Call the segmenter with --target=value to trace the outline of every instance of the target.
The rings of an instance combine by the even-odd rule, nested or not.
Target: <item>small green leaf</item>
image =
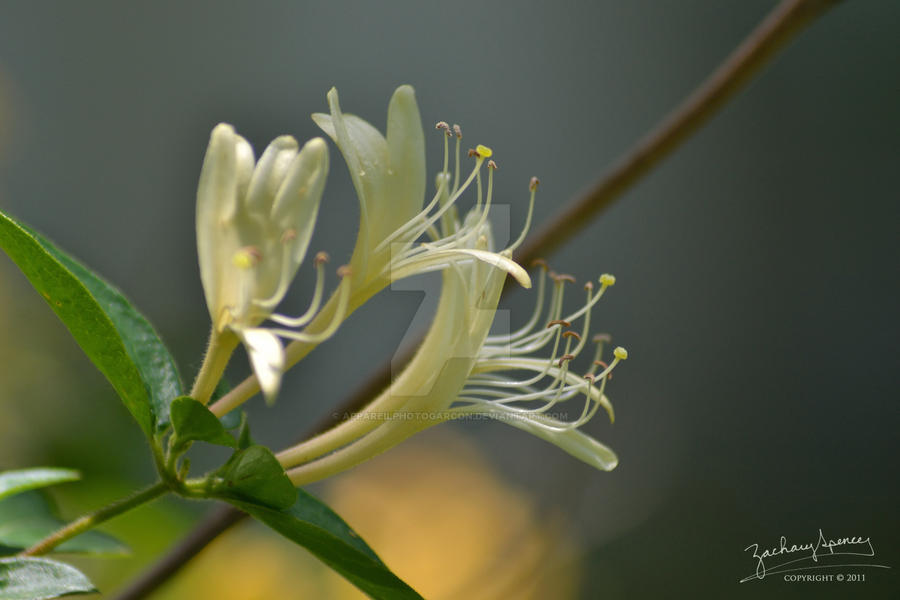
[[[269,449],[263,446],[255,445],[235,452],[229,460],[213,475],[218,478],[212,494],[219,498],[243,500],[276,508],[286,508],[293,505],[297,497],[297,491],[284,472],[283,468]]]
[[[38,491],[31,491],[6,498],[0,501],[0,547],[12,548],[17,551],[30,547],[67,523],[58,518],[54,507],[46,496]],[[72,538],[56,548],[54,552],[83,553],[102,555],[122,555],[128,553],[128,548],[113,537],[98,531],[92,530]]]
[[[238,444],[238,448],[242,450],[254,445],[256,444],[251,438],[248,418],[245,412],[241,412],[241,420],[239,425]]]
[[[236,408],[225,414],[219,419],[225,429],[230,431],[241,426],[243,412],[240,408]]]
[[[0,499],[29,490],[65,482],[80,480],[80,473],[74,470],[59,468],[32,468],[20,470],[11,470],[0,473]]]
[[[146,435],[151,435],[168,424],[168,403],[182,392],[182,386],[170,354],[146,319],[112,286],[57,248],[43,237],[0,212],[0,246],[17,265],[69,330],[81,348],[111,383]]]
[[[198,401],[188,396],[181,396],[172,401],[170,408],[170,415],[173,428],[177,437],[177,443],[182,444],[194,441],[201,441],[236,448],[237,442],[234,437],[227,433],[222,423],[208,408]]]
[[[341,574],[365,593],[378,600],[421,600],[421,596],[394,574],[388,568],[369,547],[345,522],[325,504],[302,490],[298,490],[298,499],[289,509],[279,510],[239,501],[228,500],[233,504],[295,543],[305,548],[322,561]]]
[[[87,577],[75,568],[67,564],[44,558],[24,557],[0,559],[0,600],[47,600],[64,596],[92,593],[98,591]]]

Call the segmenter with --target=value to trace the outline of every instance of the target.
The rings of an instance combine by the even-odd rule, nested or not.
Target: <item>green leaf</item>
[[[0,212],[0,246],[17,265],[62,321],[86,354],[111,383],[147,436],[168,425],[168,403],[182,393],[182,387],[173,359],[149,323],[122,295],[118,290],[57,248],[43,237]]]
[[[227,433],[221,421],[204,405],[198,401],[188,396],[181,396],[172,401],[170,408],[171,422],[176,435],[178,444],[183,444],[194,441],[203,441],[215,444],[236,448],[237,442],[234,437]]]
[[[279,510],[239,501],[228,500],[234,505],[270,527],[285,537],[308,550],[314,555],[346,578],[364,592],[377,600],[421,600],[421,596],[395,575],[389,569],[357,534],[335,513],[325,504],[302,490],[298,490],[298,499],[289,509]]]
[[[0,559],[0,600],[46,600],[65,596],[92,593],[98,591],[87,577],[75,568],[67,564],[44,558],[19,557],[15,558]]]
[[[45,495],[37,491],[31,491],[6,498],[0,501],[0,545],[17,551],[27,548],[36,543],[66,524],[66,522],[58,518],[54,507]],[[65,542],[56,548],[54,552],[84,553],[102,555],[122,555],[128,553],[128,548],[113,537],[92,529]]]
[[[65,482],[80,480],[80,473],[74,470],[59,468],[32,468],[20,470],[11,470],[0,473],[0,499],[29,490]]]
[[[238,448],[242,450],[254,445],[256,444],[251,438],[248,418],[245,412],[241,412],[241,419],[239,425],[238,444]]]
[[[235,408],[221,417],[220,420],[224,428],[229,431],[241,427],[243,411],[239,408]]]
[[[218,479],[213,489],[213,495],[225,499],[234,499],[252,502],[279,509],[292,506],[297,498],[297,491],[284,472],[283,468],[269,449],[263,446],[255,445],[235,452],[232,456],[214,475]]]

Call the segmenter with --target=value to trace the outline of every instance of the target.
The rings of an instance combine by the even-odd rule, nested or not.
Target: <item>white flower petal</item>
[[[570,429],[562,431],[556,431],[542,425],[539,421],[504,410],[502,405],[496,405],[489,408],[475,410],[471,412],[488,415],[512,426],[532,434],[555,445],[576,458],[600,470],[611,471],[618,465],[618,458],[612,450],[597,440],[576,429]]]
[[[231,126],[223,123],[213,129],[203,163],[198,186],[197,199],[196,225],[199,261],[201,278],[211,317],[215,324],[219,317],[216,313],[221,305],[223,238],[223,223],[234,215],[237,205],[238,176],[241,171],[237,167],[237,146],[239,138]]]
[[[260,158],[253,173],[246,196],[245,205],[252,213],[266,215],[270,213],[275,196],[282,182],[288,173],[289,168],[297,153],[298,143],[292,136],[280,136],[271,142]]]
[[[392,204],[384,216],[390,216],[390,223],[384,227],[390,229],[387,234],[391,233],[415,215],[421,210],[426,190],[425,152],[424,131],[413,88],[408,85],[402,85],[394,93],[389,104],[386,135],[390,160],[389,184],[390,188],[386,199]]]
[[[351,263],[356,267],[366,263],[370,252],[392,233],[416,215],[422,206],[426,186],[424,136],[413,90],[410,86],[402,86],[395,91],[389,106],[387,139],[374,127],[359,117],[341,112],[337,92],[334,88],[327,94],[332,115],[317,113],[312,118],[337,144],[346,161],[361,204],[361,230]]]
[[[292,277],[307,251],[314,229],[320,202],[324,189],[329,167],[328,147],[322,138],[315,138],[307,142],[291,163],[287,175],[277,193],[272,210],[272,220],[285,231],[292,229],[294,237],[291,258],[295,265],[290,271]]]
[[[283,347],[278,337],[266,329],[260,328],[251,328],[236,331],[247,349],[254,370],[266,399],[267,404],[272,405],[278,393],[285,364],[285,356]]]

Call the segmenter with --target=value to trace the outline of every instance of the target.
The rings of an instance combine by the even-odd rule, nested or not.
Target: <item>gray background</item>
[[[703,589],[718,597],[849,594],[834,585],[791,586],[778,580],[737,585],[753,566],[742,549],[750,543],[828,534],[870,536],[887,571],[872,571],[856,597],[885,597],[898,589],[900,522],[897,517],[897,262],[899,10],[891,1],[857,1],[839,6],[804,34],[710,124],[553,257],[551,264],[584,280],[611,271],[619,280],[594,315],[632,354],[609,388],[618,416],[613,426],[597,418],[587,429],[619,452],[621,464],[612,474],[597,473],[552,447],[500,424],[464,426],[511,481],[532,490],[547,507],[563,508],[577,524],[587,566],[583,597],[625,598],[693,595]],[[319,134],[307,115],[326,109],[324,93],[337,85],[344,108],[383,126],[388,95],[400,83],[414,84],[425,125],[442,119],[463,124],[467,142],[492,145],[500,167],[496,187],[498,202],[508,204],[513,231],[524,217],[529,176],[541,176],[536,223],[555,212],[697,84],[775,4],[768,2],[423,2],[228,3],[6,2],[0,11],[0,208],[29,223],[121,287],[160,329],[187,376],[198,366],[208,323],[196,266],[193,216],[196,179],[211,126],[230,121],[259,149],[282,132],[304,139]],[[3,345],[71,367],[77,375],[59,413],[44,408],[46,381],[6,388],[2,402],[23,419],[0,452],[6,467],[55,461],[82,468],[90,476],[146,481],[151,469],[135,426],[7,260],[0,261]],[[396,291],[381,295],[289,376],[277,408],[252,404],[256,437],[280,448],[334,405],[395,351],[422,295]],[[346,261],[355,235],[358,209],[342,162],[332,146],[332,170],[312,246]],[[518,292],[509,299],[513,322],[527,314],[530,296]],[[304,270],[287,305],[301,307],[312,275]],[[72,428],[107,441],[85,449],[70,439]],[[437,169],[441,141],[428,137],[430,171]]]

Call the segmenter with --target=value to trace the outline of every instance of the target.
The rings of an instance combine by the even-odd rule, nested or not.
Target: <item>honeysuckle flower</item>
[[[261,387],[269,400],[277,393],[285,363],[284,351],[279,336],[294,339],[319,339],[325,331],[315,336],[294,330],[310,322],[318,310],[323,282],[324,255],[316,256],[317,287],[310,310],[304,316],[294,319],[272,312],[284,296],[307,252],[315,223],[328,169],[328,149],[323,138],[313,138],[299,150],[296,140],[288,135],[273,140],[256,163],[251,145],[228,124],[220,124],[213,129],[201,172],[197,197],[197,239],[201,277],[213,328],[210,352],[217,352],[221,359],[208,361],[218,373],[197,380],[210,382],[213,387],[238,339],[245,345]],[[350,285],[343,282],[339,289],[337,306],[346,308]],[[193,392],[202,402],[208,399],[210,383]],[[261,327],[267,319],[290,328]]]
[[[383,393],[358,414],[329,431],[277,455],[294,483],[299,486],[347,469],[395,445],[420,430],[440,422],[478,414],[502,420],[551,442],[570,454],[598,468],[610,471],[618,462],[613,451],[577,429],[603,408],[613,417],[612,406],[604,394],[607,379],[617,364],[628,356],[623,348],[616,348],[611,364],[601,362],[604,337],[599,338],[592,365],[585,376],[574,374],[569,365],[583,350],[589,335],[591,309],[616,279],[610,275],[601,276],[599,289],[586,285],[587,299],[581,309],[563,316],[564,285],[572,277],[543,273],[540,279],[535,313],[524,327],[512,334],[489,336],[508,267],[484,258],[492,254],[511,261],[512,251],[524,239],[525,230],[511,246],[495,254],[490,226],[485,217],[489,208],[492,176],[496,165],[490,164],[487,196],[460,222],[451,208],[458,185],[449,186],[448,160],[437,180],[439,211],[428,218],[428,207],[412,228],[432,229],[435,242],[404,250],[395,268],[404,268],[410,259],[443,268],[441,295],[433,323],[410,363]],[[576,419],[560,420],[550,411],[579,396],[585,399]],[[553,280],[553,292],[543,311],[547,278]],[[583,320],[581,334],[567,329],[578,319]],[[480,157],[490,156],[490,149],[480,145],[474,152]],[[531,206],[538,182],[531,181]],[[543,357],[532,356],[550,346],[550,351]],[[442,253],[449,245],[453,254]],[[441,122],[438,128],[452,131]]]
[[[467,176],[461,177],[460,152],[461,129],[440,124],[444,141],[444,167],[437,179],[437,190],[429,202],[425,203],[425,170],[424,133],[412,86],[404,85],[395,91],[389,104],[386,135],[359,117],[341,112],[337,90],[331,89],[327,96],[331,114],[315,113],[312,118],[336,143],[346,161],[360,204],[360,226],[348,269],[354,275],[328,301],[287,348],[283,364],[268,363],[272,372],[287,369],[303,358],[347,316],[393,281],[425,272],[447,269],[458,263],[479,262],[510,274],[524,287],[532,285],[527,272],[511,259],[511,249],[521,242],[521,238],[506,252],[496,252],[474,244],[487,221],[492,199],[492,176],[495,165],[490,161],[491,149],[481,145],[469,152],[474,164]],[[211,409],[217,415],[225,414],[253,395],[258,389],[250,382],[216,403]],[[456,202],[474,186],[476,194],[476,208],[461,224],[457,218]],[[454,137],[456,141],[454,175],[449,171],[450,151],[449,140]],[[482,172],[486,162],[489,166],[486,190],[482,186]],[[259,340],[264,344],[276,348],[270,340]]]
[[[444,169],[438,178],[437,192],[423,208],[426,188],[424,134],[413,88],[404,84],[395,91],[389,103],[386,135],[360,117],[342,112],[336,88],[330,90],[327,97],[331,114],[315,113],[312,118],[338,146],[347,164],[360,205],[360,226],[355,246],[349,263],[353,276],[347,315],[395,280],[426,272],[444,269],[458,261],[479,260],[495,266],[512,275],[525,287],[531,286],[527,273],[507,255],[473,247],[474,232],[487,220],[492,192],[490,181],[483,198],[481,180],[482,167],[492,154],[487,147],[480,146],[480,152],[473,151],[474,165],[467,177],[460,182],[459,148],[460,128],[456,128],[456,172],[453,180],[447,167],[449,155],[447,138],[452,135],[446,126]],[[477,188],[478,218],[467,221],[454,229],[446,228],[439,234],[438,222],[455,223],[455,203],[474,183]],[[301,342],[288,347],[288,364],[294,364],[313,348],[311,344]],[[333,297],[309,329],[313,331],[332,318],[337,302]],[[430,237],[429,243],[416,245],[423,237]]]

